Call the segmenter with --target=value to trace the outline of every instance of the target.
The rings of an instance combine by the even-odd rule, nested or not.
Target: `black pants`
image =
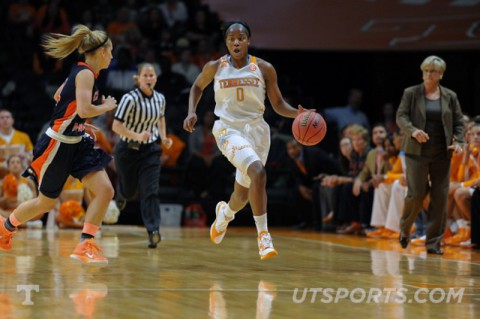
[[[480,189],[476,189],[473,194],[472,196],[471,203],[471,240],[472,244],[475,244],[475,249],[480,249]]]
[[[160,176],[160,159],[161,149],[159,144],[155,142],[150,144],[141,145],[138,150],[129,148],[127,143],[120,141],[116,146],[114,158],[117,170],[121,195],[127,199],[134,197],[138,190],[140,201],[140,206],[143,222],[148,232],[158,231],[160,224],[159,178]]]
[[[373,189],[369,188],[368,192],[361,191],[358,197],[352,194],[353,186],[353,182],[343,184],[339,185],[338,190],[337,205],[335,206],[339,209],[334,213],[337,214],[336,221],[341,223],[348,222],[358,222],[365,226],[369,226],[371,218],[373,202]]]
[[[426,156],[407,155],[405,158],[407,168],[406,173],[408,189],[402,216],[400,223],[400,229],[403,234],[409,234],[411,227],[422,207],[424,198],[430,193],[430,202],[427,214],[426,247],[434,249],[440,248],[446,224],[447,210],[446,211],[449,185],[450,171],[450,161],[444,147],[441,151],[435,152],[434,155]],[[431,183],[429,186],[429,179]]]

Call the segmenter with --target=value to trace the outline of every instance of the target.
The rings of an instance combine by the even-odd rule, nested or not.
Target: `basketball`
[[[310,146],[315,145],[322,141],[326,134],[327,130],[326,122],[320,114],[313,111],[304,111],[299,114],[295,119],[292,126],[292,132],[296,140],[301,144],[306,146]]]

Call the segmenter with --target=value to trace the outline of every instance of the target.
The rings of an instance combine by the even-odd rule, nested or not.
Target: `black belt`
[[[126,145],[127,143],[127,148],[129,149],[138,151],[140,149],[141,143],[137,142],[127,142]]]
[[[124,142],[127,148],[133,150],[138,151],[142,148],[149,147],[149,146],[154,144],[158,142],[156,141],[155,141],[151,143],[143,144],[139,142],[133,141],[129,141],[131,142]]]

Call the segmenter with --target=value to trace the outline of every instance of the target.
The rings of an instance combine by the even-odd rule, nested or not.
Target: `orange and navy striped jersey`
[[[87,119],[80,118],[77,113],[76,89],[75,82],[75,78],[80,71],[87,69],[91,70],[95,77],[95,81],[92,93],[92,105],[99,99],[99,92],[96,85],[96,80],[99,74],[95,74],[91,68],[85,62],[79,62],[73,66],[69,75],[60,94],[60,98],[55,107],[50,124],[50,128],[57,133],[67,136],[82,136],[85,132],[85,128],[84,124]]]

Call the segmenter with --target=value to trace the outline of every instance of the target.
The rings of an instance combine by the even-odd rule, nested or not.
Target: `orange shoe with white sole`
[[[418,238],[413,239],[411,240],[411,244],[415,246],[425,246],[426,238],[425,234],[424,236],[422,236]]]
[[[224,215],[223,211],[227,204],[226,202],[222,201],[220,201],[216,206],[216,218],[212,225],[210,229],[210,235],[211,241],[215,244],[220,244],[222,241],[226,233],[227,227],[229,222],[233,220],[233,218],[229,219]]]
[[[99,246],[95,244],[93,238],[87,239],[82,242],[78,244],[74,251],[70,256],[70,258],[89,264],[108,264],[108,259],[102,255],[103,251]]]
[[[13,245],[12,242],[12,238],[16,232],[17,231],[12,232],[5,228],[4,224],[6,220],[3,216],[0,215],[0,250],[7,251],[11,249]]]
[[[384,227],[380,227],[372,231],[366,233],[366,237],[371,238],[382,238],[383,236],[384,231],[385,233],[385,229]]]
[[[389,229],[385,229],[385,230],[382,234],[382,238],[387,239],[399,239],[400,235],[400,233]]]
[[[274,257],[278,255],[278,253],[273,246],[271,235],[268,232],[264,231],[258,235],[258,241],[259,253],[261,260],[266,260],[270,258]]]

